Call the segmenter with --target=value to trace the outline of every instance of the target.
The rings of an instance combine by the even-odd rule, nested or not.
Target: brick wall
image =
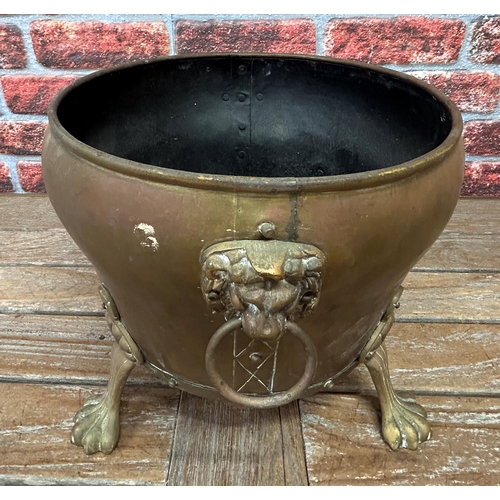
[[[417,76],[441,89],[455,101],[463,113],[465,124],[464,139],[467,156],[463,196],[500,196],[500,16],[467,15],[463,16],[330,16],[248,15],[244,16],[142,15],[8,15],[0,17],[0,192],[45,192],[40,162],[40,153],[47,120],[46,115],[48,104],[57,91],[78,77],[97,69],[132,60],[171,54],[226,51],[278,52],[327,55],[379,64]]]

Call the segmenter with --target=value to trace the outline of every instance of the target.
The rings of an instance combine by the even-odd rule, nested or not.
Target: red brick
[[[21,30],[17,26],[10,24],[0,24],[0,68],[5,69],[17,69],[26,67],[27,59]]]
[[[94,21],[84,22],[76,22],[56,20],[42,20],[31,23],[30,29],[34,50],[38,61],[44,66],[54,68],[85,68],[90,69],[107,67],[133,60],[146,59],[169,54],[170,48],[168,30],[163,22],[133,22],[114,24]]]
[[[500,63],[500,17],[483,17],[475,21],[472,26],[470,41],[469,58],[476,63],[491,63],[496,64]]]
[[[57,93],[60,90],[75,80],[77,76],[54,76],[46,75],[42,76],[28,75],[13,75],[11,76],[5,76],[0,79],[2,86],[6,103],[12,112],[26,114],[46,114],[50,103]]]
[[[464,180],[461,193],[462,196],[475,196],[500,197],[500,162],[472,162],[466,164]]]
[[[465,25],[461,20],[438,18],[416,17],[338,19],[330,21],[327,25],[325,32],[325,54],[331,56],[362,61],[375,64],[446,63],[456,61],[463,41],[465,30]]]
[[[465,152],[470,155],[495,156],[500,155],[500,121],[493,121],[483,120],[481,121],[474,121],[466,122],[464,126],[464,142]]]
[[[40,154],[42,147],[43,139],[46,127],[46,123],[27,121],[0,121],[0,153],[23,155]]]
[[[307,19],[291,19],[289,20],[229,20],[217,21],[213,20],[204,22],[194,21],[179,21],[176,25],[176,49],[178,53],[219,52],[251,52],[316,54],[316,37],[314,21]]]
[[[7,166],[4,162],[0,162],[0,193],[14,192],[14,190],[9,170]]]
[[[25,191],[35,193],[47,193],[43,179],[42,168],[41,162],[19,161],[17,164],[17,168],[18,178],[22,188]]]
[[[494,73],[490,72],[476,71],[442,71],[436,72],[422,71],[408,72],[434,86],[445,93],[450,99],[454,101],[462,112],[492,113],[496,108],[499,101],[500,77]]]

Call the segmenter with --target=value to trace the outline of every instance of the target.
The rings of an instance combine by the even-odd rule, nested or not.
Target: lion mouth
[[[285,315],[283,314],[266,315],[264,311],[259,310],[256,306],[249,304],[242,314],[242,329],[249,337],[261,340],[276,340],[285,332]]]

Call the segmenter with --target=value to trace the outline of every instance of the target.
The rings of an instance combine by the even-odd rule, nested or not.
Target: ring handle
[[[294,335],[301,343],[304,348],[306,356],[306,365],[303,374],[297,383],[292,387],[286,391],[267,396],[252,396],[240,393],[231,388],[222,378],[218,372],[215,365],[215,350],[223,338],[235,330],[241,328],[242,324],[241,318],[233,318],[218,328],[211,338],[207,347],[205,357],[206,371],[213,385],[225,399],[236,405],[259,409],[270,408],[286,404],[298,398],[310,384],[316,371],[317,361],[317,355],[315,347],[309,336],[296,323],[287,321],[284,329]]]

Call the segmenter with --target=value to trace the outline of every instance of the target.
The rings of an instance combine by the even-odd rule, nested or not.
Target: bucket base
[[[107,389],[103,395],[94,396],[88,399],[74,417],[75,422],[71,435],[71,443],[84,448],[85,453],[89,455],[99,452],[110,454],[118,443],[120,430],[119,415],[121,396],[126,381],[135,365],[146,363],[141,352],[121,322],[119,313],[111,296],[105,286],[101,285],[100,292],[106,312],[106,320],[116,342],[113,346],[111,361],[111,371]],[[411,450],[417,449],[418,445],[430,438],[431,433],[424,409],[414,401],[400,397],[394,391],[390,378],[387,355],[384,340],[394,322],[394,309],[399,306],[399,298],[402,292],[402,287],[395,296],[359,357],[341,373],[335,375],[335,379],[349,371],[357,364],[363,363],[367,366],[377,391],[380,402],[382,417],[381,421],[383,437],[391,449],[407,448]],[[152,369],[172,387],[186,390],[191,393],[202,395],[208,390],[212,397],[220,394],[213,388],[188,382],[146,362],[147,366]],[[308,387],[304,394],[310,394],[333,387],[333,378],[327,381],[318,382]]]

